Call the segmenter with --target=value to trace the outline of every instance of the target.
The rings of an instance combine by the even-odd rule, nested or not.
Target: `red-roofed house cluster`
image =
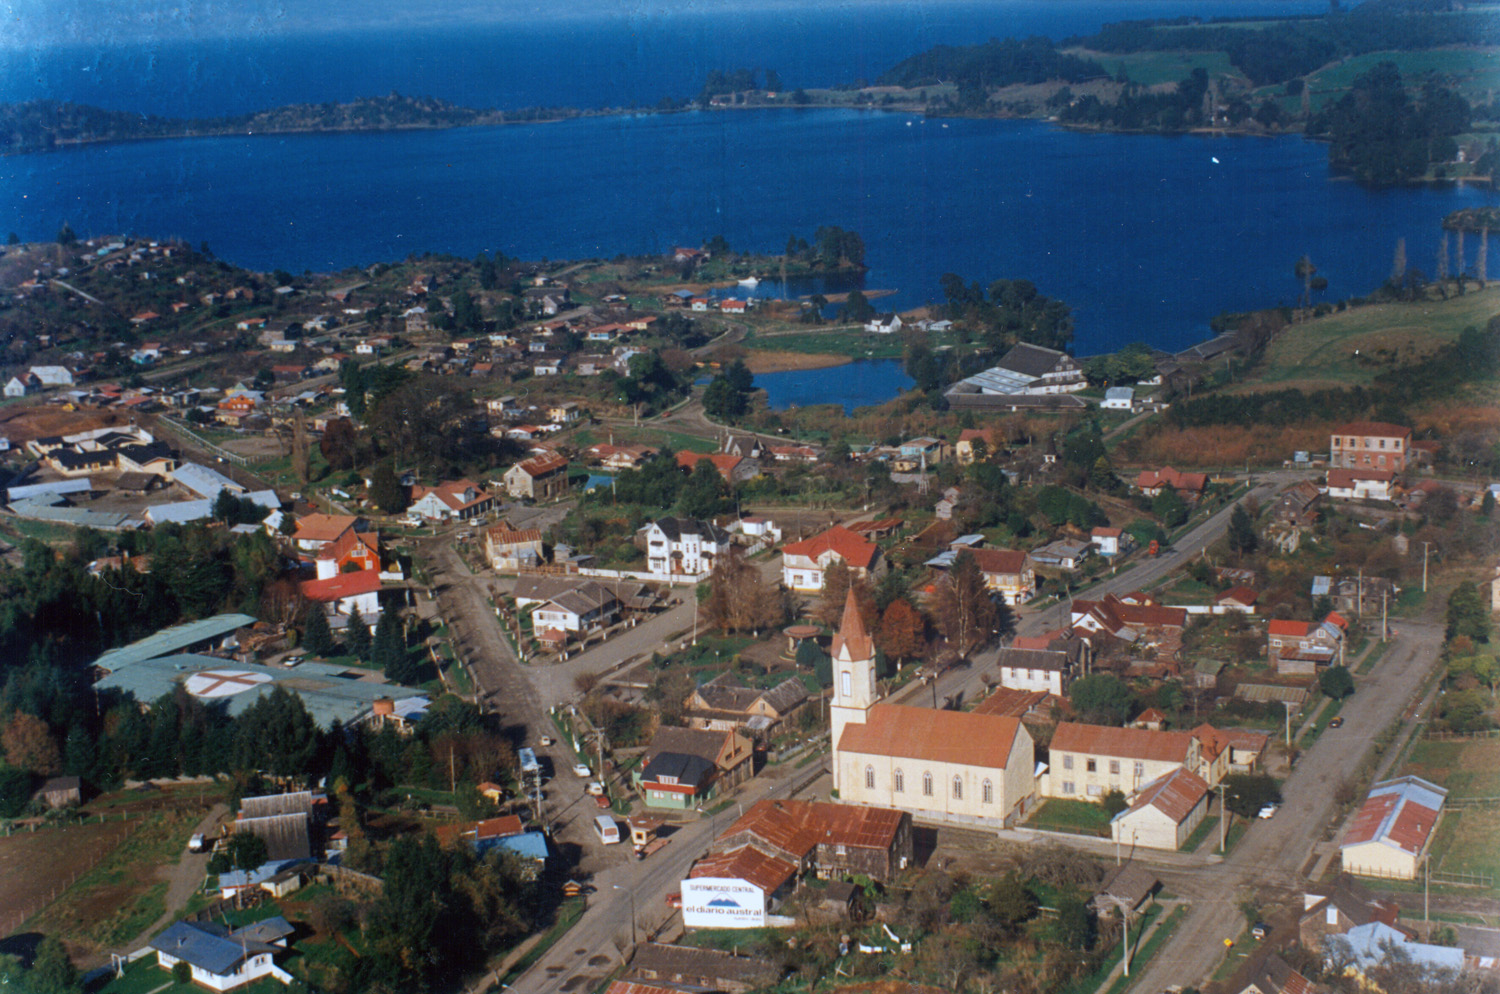
[[[1320,623],[1283,619],[1273,619],[1268,622],[1267,645],[1267,657],[1278,674],[1313,676],[1319,667],[1344,664],[1348,622],[1337,613],[1331,613]]]

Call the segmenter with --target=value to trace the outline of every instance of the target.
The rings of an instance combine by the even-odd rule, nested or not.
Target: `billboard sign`
[[[697,878],[683,881],[681,890],[683,923],[689,928],[740,928],[764,926],[766,922],[766,901],[763,889],[742,879],[728,878]]]

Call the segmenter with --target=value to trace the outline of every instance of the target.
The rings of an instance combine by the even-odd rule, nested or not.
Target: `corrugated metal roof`
[[[42,497],[15,501],[10,504],[12,512],[22,517],[53,522],[78,527],[90,527],[102,530],[117,530],[139,526],[139,519],[125,514],[97,512],[82,508],[57,506],[47,503],[49,496]]]
[[[1153,731],[1148,729],[1107,727],[1062,721],[1055,730],[1049,747],[1051,754],[1072,753],[1118,757],[1133,759],[1187,762],[1192,736],[1185,732]]]
[[[52,481],[8,488],[7,499],[13,501],[50,494],[67,494],[88,492],[92,490],[92,480],[86,477]]]
[[[1149,784],[1140,791],[1129,808],[1117,814],[1113,820],[1124,818],[1148,806],[1158,809],[1177,824],[1181,824],[1204,798],[1209,790],[1207,783],[1184,767],[1179,767]]]
[[[1346,847],[1380,841],[1413,855],[1420,853],[1434,830],[1447,792],[1442,788],[1412,775],[1374,785],[1340,845]]]
[[[136,642],[106,652],[96,659],[95,665],[105,670],[114,671],[131,663],[163,656],[180,651],[196,644],[220,638],[255,622],[255,618],[245,614],[234,613],[219,615],[163,629]],[[224,660],[215,660],[215,664],[222,664]]]
[[[382,697],[398,699],[422,695],[418,690],[382,681],[377,671],[307,661],[292,669],[230,663],[220,658],[186,654],[136,660],[102,679],[95,685],[102,689],[119,689],[133,694],[139,702],[152,702],[196,674],[221,670],[250,674],[250,679],[217,681],[214,700],[227,702],[228,714],[236,717],[277,686],[298,693],[310,715],[322,727],[329,728],[336,719],[347,726],[369,714],[375,700]]]
[[[213,469],[196,463],[182,463],[172,473],[173,481],[204,498],[215,498],[222,489],[228,489],[236,493],[243,492],[245,488]]]
[[[1004,767],[1020,727],[1018,720],[1010,717],[883,704],[877,704],[869,710],[866,723],[846,725],[837,748],[844,752],[966,764],[991,769]]]

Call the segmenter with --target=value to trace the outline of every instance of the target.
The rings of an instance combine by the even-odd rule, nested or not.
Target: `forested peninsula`
[[[395,93],[380,97],[363,98],[346,103],[297,104],[240,115],[193,119],[173,118],[104,109],[82,104],[44,100],[0,105],[0,152],[15,154],[42,151],[64,145],[131,140],[277,133],[427,129],[557,120],[602,113],[569,108],[531,108],[509,111],[466,108],[433,97],[411,97]]]

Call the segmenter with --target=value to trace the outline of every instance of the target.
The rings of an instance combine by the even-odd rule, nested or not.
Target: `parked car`
[[[665,901],[668,906],[674,908],[682,908],[682,901],[680,892],[674,892],[666,895]]]
[[[599,781],[591,781],[586,786],[586,793],[596,796],[601,796],[605,793],[605,789],[603,783]]]
[[[592,775],[591,769],[585,764],[579,763],[572,766],[572,773],[581,779],[589,779]]]
[[[1335,716],[1329,723],[1329,728],[1336,728],[1341,727],[1344,722],[1344,718],[1341,716]]]
[[[544,747],[549,747],[553,745],[554,741],[552,737],[543,735],[539,738],[539,744]]]
[[[1279,804],[1267,804],[1260,809],[1257,818],[1267,820],[1272,819],[1279,808]]]
[[[1270,926],[1263,922],[1258,922],[1251,928],[1251,933],[1254,938],[1258,940],[1264,940],[1271,932]]]

